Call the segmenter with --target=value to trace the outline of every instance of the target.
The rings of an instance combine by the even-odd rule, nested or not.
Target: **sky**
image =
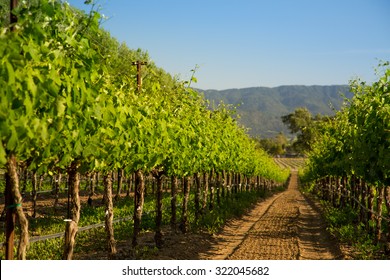
[[[381,61],[390,61],[390,0],[186,0],[95,0],[100,12],[108,18],[102,25],[114,37],[134,50],[140,48],[148,52],[155,64],[173,75],[177,75],[183,80],[188,80],[191,75],[191,70],[198,66],[195,76],[199,82],[193,86],[202,89],[220,89],[254,87],[260,86],[273,87],[284,85],[331,85],[348,84],[351,79],[359,78],[368,82],[376,81],[375,70]],[[84,9],[91,9],[83,4],[85,0],[67,0],[71,5]]]

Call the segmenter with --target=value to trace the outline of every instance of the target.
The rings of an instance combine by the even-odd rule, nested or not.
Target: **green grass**
[[[371,260],[369,259],[381,259],[385,258],[380,244],[375,244],[375,238],[368,231],[365,225],[361,223],[358,223],[358,215],[351,207],[337,208],[332,207],[328,202],[322,201],[325,210],[324,214],[326,221],[328,224],[328,231],[339,240],[343,243],[348,244],[352,249],[352,257],[355,259]]]

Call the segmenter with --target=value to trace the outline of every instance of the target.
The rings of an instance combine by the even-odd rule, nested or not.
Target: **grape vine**
[[[371,85],[359,80],[352,81],[350,87],[355,96],[350,100],[346,100],[346,105],[343,110],[337,113],[335,117],[323,123],[317,136],[317,140],[310,155],[305,174],[305,179],[315,183],[315,187],[322,197],[328,200],[336,207],[352,207],[358,215],[358,224],[364,224],[365,228],[373,234],[373,243],[381,244],[387,252],[390,252],[390,189],[390,73],[389,62],[380,65],[378,72],[378,80]],[[386,236],[382,233],[387,233],[387,241],[382,240]]]
[[[288,178],[288,171],[280,169],[248,136],[243,128],[239,127],[226,105],[210,110],[207,103],[198,93],[156,66],[145,51],[128,49],[125,44],[120,44],[99,26],[100,15],[95,11],[86,14],[60,1],[46,0],[21,2],[14,12],[18,19],[12,30],[7,26],[3,26],[0,35],[1,78],[0,85],[0,166],[6,169],[6,184],[7,232],[7,253],[12,251],[13,242],[10,238],[14,233],[15,214],[17,214],[22,227],[17,258],[25,259],[28,242],[28,223],[23,214],[23,208],[16,168],[22,164],[35,175],[68,173],[69,194],[72,204],[67,222],[63,258],[71,260],[80,216],[80,174],[99,172],[103,174],[105,189],[107,239],[110,247],[110,254],[115,254],[115,243],[112,225],[113,216],[110,174],[116,169],[123,169],[126,174],[137,173],[137,179],[134,221],[135,228],[141,222],[143,203],[143,179],[145,174],[155,174],[187,179],[195,174],[211,173],[220,174],[241,174],[242,178],[261,177],[266,180],[282,183]],[[130,63],[139,60],[149,62],[145,69],[142,89],[139,93],[135,82],[136,70]],[[133,245],[137,244],[138,227],[134,230]],[[12,252],[5,257],[12,258]]]

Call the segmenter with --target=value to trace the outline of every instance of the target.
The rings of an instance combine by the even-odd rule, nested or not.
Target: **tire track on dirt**
[[[333,259],[340,258],[341,254],[337,246],[326,231],[324,223],[322,221],[320,213],[312,205],[308,198],[305,198],[298,189],[298,177],[296,171],[292,171],[288,188],[287,190],[260,203],[246,216],[227,225],[221,233],[215,237],[216,242],[210,251],[202,257],[206,259],[266,259],[283,260],[306,259]]]

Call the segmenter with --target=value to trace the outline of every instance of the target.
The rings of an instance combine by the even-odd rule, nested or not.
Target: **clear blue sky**
[[[183,79],[188,79],[195,65],[200,65],[196,75],[199,82],[193,86],[203,89],[215,89],[238,88],[258,86],[301,85],[318,85],[347,84],[351,78],[359,77],[371,83],[375,78],[374,71],[380,60],[390,60],[390,0],[215,0],[95,0],[100,7],[100,12],[110,18],[102,26],[121,42],[125,42],[131,48],[141,48],[148,51],[151,58],[155,63],[173,75],[177,74]],[[68,0],[70,4],[80,8],[87,8],[82,0]]]

